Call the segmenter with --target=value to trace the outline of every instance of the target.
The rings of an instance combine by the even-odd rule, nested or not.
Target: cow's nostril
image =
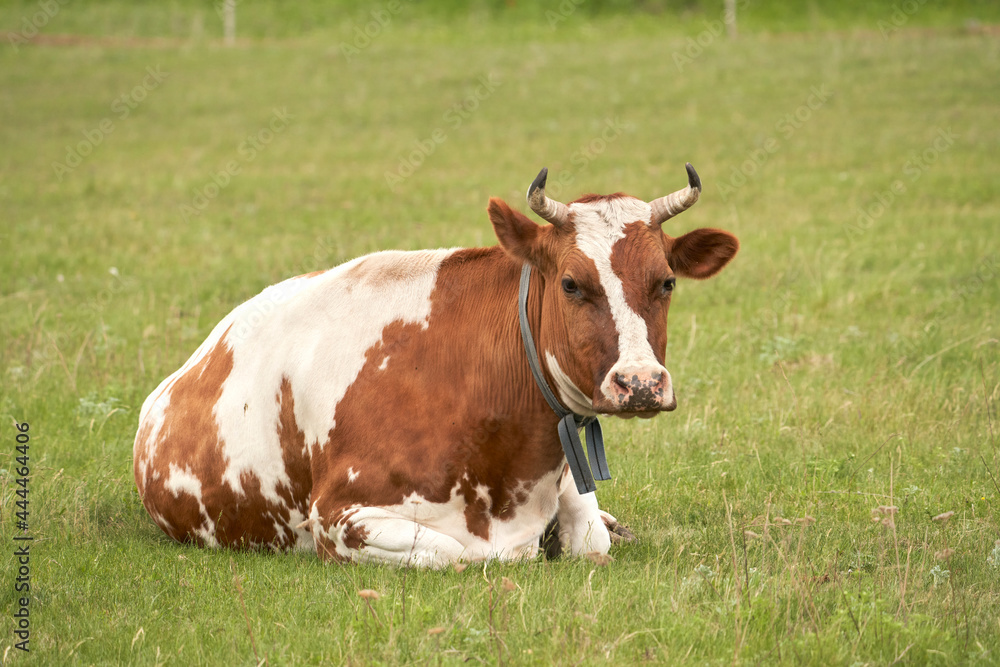
[[[622,392],[629,393],[630,389],[627,378],[619,373],[615,373],[613,377],[617,389]]]
[[[664,378],[664,374],[661,372],[656,372],[651,375],[651,379],[655,387],[661,384]]]

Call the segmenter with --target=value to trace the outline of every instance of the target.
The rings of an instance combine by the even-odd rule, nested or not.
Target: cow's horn
[[[698,175],[691,163],[685,163],[689,181],[687,187],[650,202],[652,210],[651,224],[660,224],[691,207],[699,198],[702,186]]]
[[[530,186],[527,195],[527,199],[531,209],[543,219],[558,227],[567,221],[569,213],[568,207],[560,202],[546,197],[544,190],[547,177],[547,168],[543,168]]]

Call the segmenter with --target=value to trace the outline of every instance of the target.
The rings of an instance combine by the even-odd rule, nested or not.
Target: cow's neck
[[[458,329],[449,332],[456,348],[462,352],[464,371],[462,385],[468,394],[461,401],[473,423],[489,424],[485,430],[494,444],[492,457],[501,456],[506,460],[501,465],[515,469],[519,478],[540,477],[562,465],[563,453],[557,431],[558,417],[546,403],[531,374],[521,339],[518,317],[517,302],[521,265],[497,247],[459,250],[442,264],[434,299],[441,304],[441,323]],[[534,331],[538,331],[540,322],[543,281],[537,273],[530,286],[528,316]],[[432,309],[431,326],[435,324],[436,315]]]
[[[536,385],[546,402],[559,419],[557,433],[570,470],[580,495],[596,491],[595,479],[610,480],[610,473],[605,454],[602,430],[596,414],[586,417],[573,412],[556,397],[549,382],[543,374],[534,339],[533,329],[527,315],[527,306],[533,268],[529,263],[525,263],[520,271],[518,303],[519,326],[523,345],[529,367]],[[587,455],[584,451],[584,442],[579,436],[579,428],[584,428],[586,433]]]

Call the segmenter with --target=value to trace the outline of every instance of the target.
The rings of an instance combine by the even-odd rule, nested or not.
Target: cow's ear
[[[738,239],[730,233],[722,230],[707,228],[700,228],[671,240],[668,261],[673,271],[679,276],[700,279],[708,278],[719,272],[736,254],[740,247]]]
[[[490,199],[488,207],[488,214],[498,240],[508,255],[519,261],[526,261],[541,268],[545,261],[543,237],[543,228],[518,211],[513,209],[504,201],[495,197]]]

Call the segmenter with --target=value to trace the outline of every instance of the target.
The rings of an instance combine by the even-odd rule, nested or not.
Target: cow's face
[[[689,187],[649,203],[621,193],[607,196],[588,195],[566,206],[544,196],[545,169],[528,190],[531,207],[553,225],[542,228],[497,198],[490,199],[489,215],[501,245],[515,259],[532,263],[542,287],[541,322],[534,324],[540,360],[564,405],[583,415],[599,413],[646,417],[676,408],[677,401],[669,372],[665,366],[668,312],[676,277],[707,278],[720,271],[736,253],[740,244],[731,233],[714,229],[699,229],[675,238],[663,233],[661,223],[693,204],[700,192],[700,181],[689,164]]]

